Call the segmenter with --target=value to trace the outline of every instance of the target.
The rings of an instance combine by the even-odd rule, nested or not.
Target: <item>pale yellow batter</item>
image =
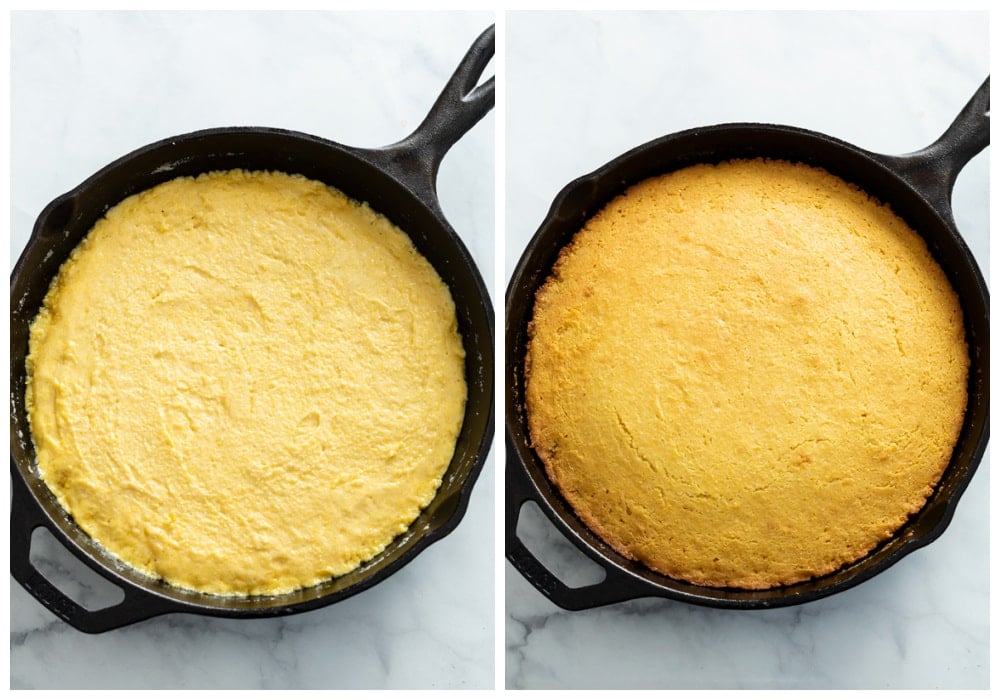
[[[959,300],[922,239],[889,209],[824,170],[787,162],[756,160],[692,167],[638,183],[592,218],[561,253],[552,275],[537,294],[526,370],[526,398],[532,441],[550,476],[583,520],[619,552],[665,574],[703,585],[759,589],[810,579],[858,559],[891,535],[922,506],[946,468],[963,421],[969,361]]]
[[[177,179],[127,199],[109,211],[64,265],[31,329],[27,400],[40,473],[79,526],[125,563],[177,586],[218,594],[275,594],[307,586],[350,571],[385,548],[429,504],[452,457],[465,406],[464,355],[450,292],[406,235],[382,216],[321,183],[286,174],[236,171]]]

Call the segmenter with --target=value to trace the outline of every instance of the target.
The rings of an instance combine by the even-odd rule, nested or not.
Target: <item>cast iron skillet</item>
[[[408,137],[394,145],[372,150],[349,147],[311,135],[272,128],[223,128],[194,132],[148,145],[110,164],[70,192],[55,199],[41,213],[11,277],[11,570],[15,579],[48,609],[83,632],[101,632],[165,613],[182,612],[241,618],[287,615],[329,605],[368,588],[394,573],[430,544],[451,532],[464,515],[472,488],[491,446],[494,426],[493,312],[487,289],[467,249],[445,219],[435,191],[438,168],[447,150],[494,106],[494,78],[476,85],[494,52],[494,30],[491,26],[472,45],[421,125]],[[25,375],[28,329],[59,266],[106,210],[126,197],[175,177],[235,168],[275,170],[299,174],[328,183],[383,214],[409,234],[419,251],[429,260],[452,291],[466,354],[467,408],[454,455],[435,498],[411,526],[382,553],[353,572],[314,587],[280,596],[228,598],[188,592],[149,578],[119,564],[76,526],[37,475],[24,405]],[[66,597],[36,570],[29,559],[31,534],[38,526],[48,529],[75,555],[125,592],[121,604],[90,612]]]
[[[573,181],[560,192],[517,265],[506,294],[506,558],[543,594],[563,609],[584,609],[641,597],[656,596],[721,608],[753,609],[785,606],[811,601],[847,589],[879,573],[910,552],[933,541],[944,531],[985,450],[988,438],[989,300],[985,283],[976,262],[957,231],[951,208],[951,194],[959,171],[989,143],[989,77],[943,135],[927,148],[901,157],[875,154],[823,134],[786,126],[755,124],[728,124],[692,129],[663,137],[633,149],[590,174]],[[761,592],[698,586],[661,575],[617,554],[582,523],[547,478],[544,467],[530,445],[524,407],[523,368],[529,323],[536,289],[544,282],[560,250],[589,217],[630,185],[649,177],[691,165],[759,156],[797,161],[825,168],[888,204],[923,236],[961,298],[971,358],[968,411],[950,465],[930,501],[893,538],[861,560],[821,578]],[[593,585],[571,588],[545,568],[518,537],[517,526],[522,506],[528,500],[536,502],[561,532],[605,571],[605,579]]]

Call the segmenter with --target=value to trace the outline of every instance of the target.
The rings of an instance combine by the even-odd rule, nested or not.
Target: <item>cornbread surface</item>
[[[63,266],[31,328],[27,404],[41,475],[82,529],[128,565],[180,587],[224,595],[280,594],[348,572],[386,547],[432,499],[453,453],[465,406],[464,355],[449,290],[403,232],[379,214],[321,183],[282,173],[230,171],[176,179],[129,198],[107,212]]]
[[[526,363],[526,406],[532,442],[550,477],[583,521],[617,551],[669,576],[706,586],[760,589],[807,580],[857,560],[895,532],[926,501],[947,465],[964,418],[969,363],[959,300],[922,240],[885,206],[823,170],[780,161],[755,160],[696,166],[638,183],[595,215],[562,251],[549,279],[537,293]]]

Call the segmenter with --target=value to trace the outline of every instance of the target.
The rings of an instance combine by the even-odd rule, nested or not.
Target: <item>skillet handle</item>
[[[532,487],[524,471],[513,455],[513,448],[508,444],[508,457],[506,475],[506,513],[505,517],[506,539],[506,558],[536,589],[557,606],[567,610],[583,610],[652,595],[642,583],[598,562],[605,573],[605,578],[594,584],[578,587],[571,587],[562,582],[534,556],[517,534],[517,527],[523,504],[529,500],[534,500]]]
[[[11,480],[12,484],[10,534],[11,539],[10,558],[11,573],[27,592],[51,612],[80,631],[93,634],[104,632],[179,609],[167,601],[147,594],[126,585],[121,586],[125,595],[124,599],[118,604],[99,610],[88,610],[65,595],[36,569],[30,559],[32,533],[39,527],[48,527],[46,517],[40,505],[36,502],[12,461]]]
[[[436,179],[441,162],[450,148],[495,106],[495,78],[491,77],[480,85],[476,84],[495,52],[495,26],[491,25],[474,42],[445,86],[423,121],[409,136],[394,144],[365,152],[365,156],[377,166],[392,174],[440,214],[436,188]]]
[[[959,173],[972,158],[990,144],[990,80],[988,75],[984,82],[946,130],[934,143],[916,152],[900,156],[881,156],[880,160],[898,173],[917,190],[954,226],[951,204],[952,192]]]

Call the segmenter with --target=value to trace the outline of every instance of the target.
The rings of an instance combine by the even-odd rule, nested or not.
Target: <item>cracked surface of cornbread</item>
[[[921,238],[887,207],[826,171],[800,164],[759,159],[695,166],[640,182],[606,205],[562,250],[548,280],[537,292],[525,367],[527,415],[533,446],[554,483],[585,524],[618,552],[666,575],[704,586],[765,589],[827,574],[860,558],[891,536],[925,502],[946,468],[963,421],[967,395],[968,356],[959,300]]]
[[[126,564],[176,586],[221,595],[278,594],[315,584],[350,571],[385,548],[433,498],[452,456],[465,409],[464,353],[449,289],[404,233],[368,207],[323,184],[297,175],[236,170],[175,179],[129,198],[108,211],[63,266],[31,328],[27,401],[40,474],[82,529]]]

